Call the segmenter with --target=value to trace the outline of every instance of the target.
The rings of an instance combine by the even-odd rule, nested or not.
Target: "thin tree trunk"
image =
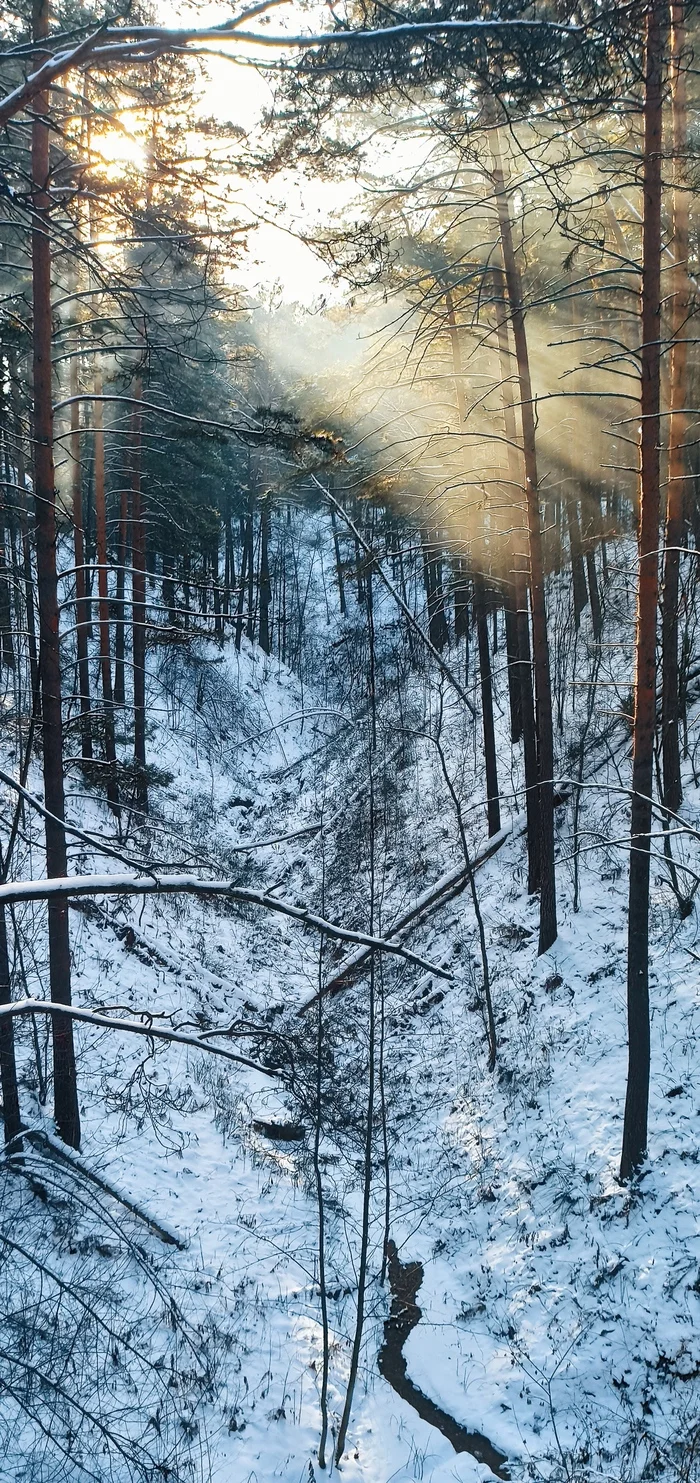
[[[229,617],[231,609],[231,590],[235,583],[235,567],[231,515],[231,500],[229,495],[226,502],[225,523],[225,556],[224,589],[222,607],[224,617]]]
[[[487,812],[489,837],[498,833],[501,827],[496,749],[494,729],[491,661],[487,617],[484,596],[483,580],[479,574],[474,577],[474,600],[480,664],[483,733],[487,792]]]
[[[518,670],[519,664],[517,622],[517,609],[513,584],[508,576],[501,582],[504,616],[505,638],[508,672],[509,703],[511,742],[516,745],[522,737],[522,706]]]
[[[489,1050],[488,1069],[493,1072],[497,1059],[497,1038],[490,979],[490,974],[485,929],[466,832],[462,804],[449,772],[442,743],[443,709],[443,695],[441,690],[438,724],[435,740],[443,775],[455,809],[478,932],[482,967],[486,1027]]]
[[[254,520],[255,498],[254,489],[251,484],[248,524],[247,523],[248,557],[247,570],[248,576],[246,637],[252,641],[255,630],[255,615],[254,592],[255,573],[254,569],[255,553]]]
[[[44,92],[35,99],[32,132],[32,206],[33,374],[34,408],[34,482],[41,676],[44,793],[48,813],[45,823],[47,877],[66,877],[67,861],[64,814],[62,719],[56,544],[56,498],[53,449],[51,265],[49,175],[49,96]],[[55,1121],[61,1138],[76,1149],[80,1145],[80,1127],[72,1020],[58,1013],[52,1017]],[[71,960],[67,901],[59,899],[48,903],[50,993],[53,1003],[71,1004]],[[35,41],[43,41],[49,33],[48,0],[33,0],[33,32]],[[44,59],[37,55],[36,66]]]
[[[320,1156],[322,1120],[323,1064],[323,951],[324,941],[322,933],[319,944],[318,1009],[316,1048],[316,1101],[313,1158],[318,1210],[318,1249],[319,1281],[322,1327],[322,1367],[320,1396],[321,1428],[318,1450],[318,1463],[323,1470],[326,1466],[326,1449],[328,1430],[328,1392],[330,1351],[325,1246],[326,1238],[324,1196]],[[325,911],[325,894],[322,883],[322,915]]]
[[[175,562],[172,556],[164,553],[162,559],[163,572],[162,589],[162,600],[168,616],[168,624],[171,629],[175,627],[177,622],[176,603],[176,593],[174,577],[175,569]]]
[[[554,759],[551,686],[545,600],[542,537],[536,451],[534,408],[520,274],[514,250],[508,200],[501,161],[498,131],[495,125],[491,131],[494,188],[498,212],[505,275],[512,322],[520,392],[529,546],[539,774],[540,854],[540,916],[538,952],[542,953],[551,947],[557,936],[553,784]]]
[[[182,564],[182,581],[184,616],[184,624],[185,630],[189,628],[191,598],[190,579],[190,573],[191,565],[189,552],[186,552],[183,557]]]
[[[363,560],[361,548],[356,538],[355,543],[355,557],[357,588],[357,596],[358,604],[364,604],[365,599],[363,569]]]
[[[217,534],[212,544],[211,556],[214,624],[214,631],[217,636],[221,636],[223,631],[219,562],[219,533],[217,529]]]
[[[469,597],[468,570],[466,561],[460,555],[454,564],[454,616],[455,636],[456,642],[465,637],[468,641],[469,629]]]
[[[14,670],[15,666],[15,658],[13,637],[9,577],[7,558],[7,537],[12,542],[11,532],[6,523],[6,506],[5,491],[0,488],[0,619],[2,660],[7,667]],[[4,440],[8,490],[11,482],[10,474],[9,453],[6,426]]]
[[[248,614],[246,614],[246,639],[252,639],[255,635],[255,492],[251,487],[251,508],[246,529],[248,536]]]
[[[269,546],[270,512],[269,495],[265,494],[262,502],[260,528],[261,533],[260,548],[259,592],[259,645],[268,655],[271,651],[270,615],[271,591],[269,560]]]
[[[588,595],[584,565],[583,549],[576,491],[575,487],[567,492],[564,500],[568,530],[572,580],[574,619],[576,631],[580,626],[580,617],[588,602]],[[578,300],[573,290],[570,300],[571,328],[572,335],[576,336],[577,328],[576,318]]]
[[[586,553],[586,564],[590,597],[592,630],[596,642],[600,642],[603,627],[600,594],[595,561],[595,550],[590,545]]]
[[[72,469],[72,493],[74,540],[76,606],[76,643],[80,708],[81,748],[83,761],[92,761],[92,735],[90,709],[90,684],[88,646],[89,612],[86,596],[85,555],[85,536],[83,520],[81,442],[80,431],[80,406],[78,400],[72,400],[70,445]],[[71,398],[78,398],[78,359],[73,355],[70,365]]]
[[[135,796],[138,807],[145,812],[148,807],[148,797],[146,767],[146,740],[145,673],[146,651],[145,634],[146,612],[146,547],[141,485],[141,450],[142,418],[139,404],[142,398],[142,381],[138,376],[134,388],[135,407],[132,424],[133,461],[132,470],[132,642],[134,721],[134,760],[136,772]]]
[[[572,578],[574,617],[576,630],[580,625],[580,617],[588,602],[588,593],[583,558],[583,553],[579,519],[576,499],[572,493],[565,501],[568,528]]]
[[[650,1061],[649,980],[649,899],[653,769],[656,710],[656,619],[658,595],[658,551],[660,508],[660,425],[661,239],[663,67],[662,0],[651,0],[645,19],[644,174],[643,179],[642,302],[639,566],[635,664],[635,698],[633,740],[627,988],[629,1058],[620,1175],[625,1182],[637,1172],[646,1155]]]
[[[467,411],[464,380],[464,374],[461,356],[460,333],[456,320],[453,298],[449,287],[445,292],[446,315],[451,347],[453,367],[453,374],[460,427],[463,427],[467,419]]]
[[[368,1080],[363,1179],[363,1196],[356,1321],[345,1401],[337,1438],[335,1454],[336,1465],[340,1464],[345,1446],[359,1364],[365,1312],[365,1298],[368,1261],[371,1193],[375,1079],[375,957],[372,951],[370,961],[368,1047]],[[370,794],[369,798],[370,820],[370,933],[374,933],[375,893],[374,860],[374,812],[373,755],[370,755]]]
[[[125,706],[125,571],[127,552],[128,520],[128,490],[123,473],[120,497],[115,604],[116,609],[115,630],[115,658],[114,699],[115,705]]]
[[[107,550],[104,442],[102,387],[102,376],[98,373],[95,378],[96,398],[93,404],[94,444],[94,483],[99,632],[100,662],[103,702],[104,749],[106,765],[106,793],[111,809],[118,810],[119,800],[116,772],[116,756],[111,664]]]
[[[516,499],[516,491],[522,491],[524,473],[517,434],[511,374],[511,357],[507,322],[504,316],[507,306],[507,286],[504,275],[499,269],[498,276],[502,293],[502,312],[499,303],[497,330],[504,428],[507,450],[509,483],[511,487],[510,500],[514,526],[511,548],[511,561],[515,608],[524,771],[525,776],[528,862],[528,891],[532,894],[540,887],[540,815],[536,725],[533,688],[528,606],[529,562],[526,546],[526,517],[524,503]]]
[[[286,531],[283,532],[281,563],[280,594],[280,624],[278,630],[278,648],[282,663],[286,663],[287,643],[287,540]]]
[[[428,618],[428,633],[430,641],[434,648],[440,651],[448,644],[449,635],[444,605],[441,566],[437,549],[427,531],[422,531],[424,580]]]
[[[4,1139],[6,1144],[17,1138],[21,1129],[21,1121],[15,1052],[14,1025],[10,1018],[0,1020],[0,1088],[2,1092]],[[11,1003],[11,983],[5,910],[3,906],[0,910],[0,1006]]]
[[[506,642],[508,657],[508,676],[512,742],[517,743],[522,733],[522,709],[518,663],[517,636],[517,608],[514,587],[509,573],[504,580],[504,602],[506,626]],[[457,324],[451,291],[446,288],[445,295],[447,321],[451,344],[454,382],[460,427],[465,426],[467,415],[464,375],[461,354],[460,331]],[[455,597],[455,637],[457,641],[465,629],[458,626],[458,605]],[[500,536],[501,546],[507,550],[512,546],[512,536],[506,533]],[[494,653],[496,648],[496,629],[494,629]],[[464,623],[465,613],[459,615],[461,623]],[[494,610],[494,626],[497,620],[497,610]],[[468,627],[468,607],[466,611],[466,622]],[[491,788],[487,790],[491,799]],[[483,689],[483,672],[482,668],[482,693]],[[483,587],[481,594],[483,602]]]
[[[247,521],[241,515],[240,522],[242,549],[242,555],[236,619],[235,641],[236,649],[240,652],[243,630],[243,617],[248,569],[249,547],[252,542],[249,538]],[[248,515],[248,522],[252,517]]]
[[[336,573],[338,586],[340,611],[341,615],[345,616],[347,610],[339,540],[335,512],[331,507],[331,519],[333,535],[336,569]]]
[[[664,803],[670,811],[677,812],[682,800],[679,731],[679,596],[680,550],[683,537],[684,481],[685,467],[684,446],[687,428],[686,403],[686,378],[689,299],[688,269],[689,233],[688,195],[682,184],[683,158],[687,145],[686,102],[686,83],[682,58],[685,36],[684,3],[671,3],[671,59],[674,178],[673,203],[673,238],[675,262],[672,278],[671,332],[673,337],[670,371],[670,407],[667,492],[662,610],[662,755]]]
[[[25,458],[22,430],[18,387],[13,380],[12,393],[16,448],[17,481],[19,485],[18,506],[23,565],[23,577],[32,695],[32,715],[38,719],[41,705],[35,609],[35,591],[29,530]]]

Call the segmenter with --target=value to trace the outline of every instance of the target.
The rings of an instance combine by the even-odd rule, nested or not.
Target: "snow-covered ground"
[[[445,1411],[505,1452],[513,1478],[580,1480],[693,1479],[700,1459],[699,1021],[700,955],[697,910],[681,923],[659,857],[654,886],[653,1058],[649,1166],[634,1193],[617,1184],[625,1079],[625,807],[624,736],[616,735],[613,760],[584,799],[580,910],[573,911],[571,805],[558,809],[560,932],[552,951],[536,958],[537,903],[525,895],[524,840],[516,832],[478,873],[499,1039],[497,1069],[488,1074],[476,927],[468,889],[439,909],[408,940],[413,950],[451,973],[447,981],[386,955],[376,979],[389,1162],[389,1228],[403,1261],[422,1262],[421,1319],[405,1345],[409,1376]],[[170,1436],[171,1477],[210,1477],[218,1483],[308,1483],[322,1476],[317,1461],[322,1338],[318,1278],[318,1213],[312,1167],[315,1009],[299,1014],[319,983],[319,935],[271,913],[179,897],[103,901],[73,915],[76,1002],[166,1014],[194,1031],[239,1022],[257,1033],[230,1039],[234,1049],[284,1070],[277,1079],[174,1046],[78,1028],[84,1162],[179,1237],[183,1250],[167,1246],[108,1194],[92,1190],[89,1208],[63,1210],[56,1191],[83,1185],[36,1149],[26,1167],[48,1180],[42,1200],[26,1178],[4,1181],[5,1230],[51,1257],[53,1271],[111,1291],[117,1358],[98,1390],[107,1413],[134,1384],[127,1431],[139,1409],[148,1443]],[[172,861],[177,837],[187,868],[232,875],[353,927],[368,929],[367,844],[359,836],[370,772],[366,693],[343,694],[339,679],[310,687],[245,643],[201,646],[195,659],[153,659],[148,755],[173,781],[153,789],[153,825],[124,846]],[[366,974],[326,1003],[321,1151],[331,1340],[330,1421],[338,1430],[354,1327],[361,1212],[369,989]],[[437,714],[437,679],[413,676],[404,685],[401,735],[387,684],[372,762],[380,817],[376,845],[377,931],[461,858],[456,821],[423,717]],[[391,1294],[380,1280],[387,1203],[381,1108],[377,1101],[366,1322],[343,1476],[364,1483],[474,1483],[491,1475],[401,1401],[376,1369]],[[479,739],[445,690],[444,753],[464,802],[472,846],[485,840]],[[69,1444],[60,1465],[44,1440],[27,1463],[27,1426],[7,1422],[1,1479],[100,1476],[97,1454],[80,1458],[80,1439]],[[23,1112],[33,1126],[49,1125],[38,1101],[32,1026],[20,1029]],[[309,616],[330,669],[354,618],[327,620],[321,584]],[[30,993],[46,987],[40,907],[18,910],[21,939],[34,945],[36,967],[25,963]],[[93,831],[107,827],[108,814],[75,784],[71,817]],[[75,1393],[91,1392],[77,1341],[65,1372]],[[285,1143],[269,1138],[261,1123],[297,1123],[304,1136]],[[688,772],[683,814],[698,825],[700,793]],[[75,869],[119,869],[76,844]],[[155,1378],[127,1353],[129,1344],[161,1361]],[[110,1477],[136,1478],[134,1464],[116,1455]],[[325,942],[322,977],[347,955]],[[36,1303],[37,1264],[25,1279]],[[505,707],[499,716],[505,770]]]

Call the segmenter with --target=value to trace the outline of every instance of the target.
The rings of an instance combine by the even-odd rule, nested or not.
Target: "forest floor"
[[[700,1028],[700,947],[697,910],[681,923],[660,859],[654,882],[650,1158],[637,1191],[617,1183],[625,1083],[625,799],[616,819],[621,846],[582,854],[580,910],[572,910],[570,809],[558,810],[560,935],[550,953],[536,957],[537,904],[525,891],[524,840],[514,835],[478,874],[499,1039],[497,1069],[488,1072],[473,908],[465,890],[411,935],[411,949],[451,972],[449,981],[385,958],[379,991],[389,1178],[389,1230],[403,1262],[422,1262],[421,1317],[404,1346],[409,1378],[443,1409],[506,1454],[513,1479],[692,1479],[700,1428],[700,1094],[696,1050]],[[318,1226],[307,1103],[266,1076],[179,1048],[78,1030],[84,1160],[180,1237],[184,1250],[169,1249],[105,1197],[99,1209],[112,1234],[94,1261],[109,1283],[120,1280],[121,1242],[134,1241],[210,1359],[208,1386],[190,1377],[181,1344],[173,1385],[188,1457],[219,1483],[306,1483],[323,1476],[316,1461],[322,1343],[318,1281]],[[210,861],[240,870],[240,878],[348,922],[353,893],[336,871],[347,841],[332,816],[355,792],[339,710],[245,643],[206,650],[217,683],[191,711],[183,696],[149,712],[149,753],[173,781],[153,789],[152,857],[159,854],[158,818]],[[104,900],[97,911],[73,912],[76,1002],[170,1013],[195,1028],[241,1020],[272,1028],[312,1059],[316,1012],[297,1013],[317,988],[319,937],[278,916],[178,897],[143,902]],[[372,1191],[368,1291],[360,1368],[342,1476],[363,1483],[475,1483],[492,1475],[398,1398],[376,1367],[391,1295],[381,1280],[387,1173],[378,1121]],[[335,1111],[321,1141],[331,1339],[330,1412],[336,1430],[343,1403],[354,1323],[361,1206],[368,980],[366,974],[328,1004],[335,1096],[350,1109],[347,1137]],[[458,830],[442,799],[430,748],[419,743],[402,781],[402,760],[393,767],[411,829],[401,859],[385,848],[380,926],[460,859]],[[25,1120],[48,1127],[38,1096],[29,1026],[20,1030]],[[330,836],[300,837],[236,857],[236,846],[292,833],[315,823],[325,808]],[[586,803],[584,846],[610,831],[610,796]],[[100,804],[76,801],[72,817],[93,829],[107,818]],[[280,1143],[260,1126],[277,1121],[302,1125],[298,1139]],[[0,1463],[1,1479],[29,1477],[18,1451]],[[700,793],[687,777],[684,812],[698,824]],[[39,908],[25,909],[24,932],[40,945]],[[112,868],[80,848],[74,868]],[[54,1258],[63,1272],[76,1271],[74,1244]],[[41,946],[28,988],[43,993]],[[481,812],[469,817],[475,845],[486,836]],[[339,748],[330,763],[323,747],[329,734]]]

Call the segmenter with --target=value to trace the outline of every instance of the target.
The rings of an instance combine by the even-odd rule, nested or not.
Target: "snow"
[[[410,1378],[438,1404],[507,1454],[514,1479],[691,1479],[700,1372],[699,1089],[696,1069],[700,987],[697,911],[681,923],[658,859],[653,897],[653,1031],[650,1158],[638,1191],[617,1184],[625,1072],[625,854],[606,845],[582,855],[580,911],[572,909],[570,807],[557,810],[560,932],[552,951],[537,959],[537,903],[525,894],[524,842],[515,824],[476,876],[486,927],[499,1045],[497,1069],[488,1075],[475,928],[468,890],[449,900],[410,935],[411,952],[450,969],[449,984],[410,963],[383,959],[384,1066],[391,1173],[391,1232],[404,1261],[422,1261],[421,1318],[404,1347]],[[212,1382],[176,1392],[197,1430],[181,1474],[228,1483],[307,1483],[322,1476],[317,1461],[321,1335],[309,1103],[316,1029],[315,1008],[299,1015],[318,983],[318,936],[291,920],[209,899],[100,899],[98,910],[73,912],[76,1004],[167,1014],[184,1034],[240,1020],[255,1032],[225,1044],[245,1056],[295,1057],[291,1086],[180,1045],[149,1045],[93,1028],[78,1028],[83,1160],[180,1239],[186,1250],[167,1249],[113,1198],[104,1197],[90,1228],[104,1223],[119,1255],[100,1257],[106,1276],[143,1308],[146,1277],[124,1266],[135,1241],[211,1353]],[[301,680],[250,647],[204,645],[191,675],[206,675],[202,709],[192,704],[193,681],[170,667],[166,699],[152,659],[149,756],[174,779],[153,791],[153,869],[180,839],[183,872],[240,871],[239,893],[277,894],[359,932],[368,927],[366,878],[355,828],[367,773],[366,725],[360,702],[341,695],[330,670],[343,623],[322,592],[323,543],[309,541],[312,575],[307,620],[322,681]],[[331,1336],[330,1412],[337,1429],[349,1366],[359,1239],[368,988],[365,975],[325,1002],[329,1106],[322,1141]],[[390,1298],[380,1279],[385,1193],[377,1122],[366,1326],[343,1475],[351,1483],[483,1483],[490,1472],[419,1419],[379,1375],[375,1364]],[[380,928],[388,930],[410,904],[462,870],[457,830],[431,743],[416,733],[400,763],[390,685],[380,697],[379,775],[382,755],[392,759],[382,848]],[[462,785],[473,853],[486,842],[479,741],[445,688],[445,748],[454,774],[470,740]],[[601,775],[582,803],[585,844],[624,835],[626,805]],[[23,1111],[31,1125],[50,1126],[36,1098],[30,1027],[20,1028]],[[28,993],[46,988],[40,905],[16,907],[24,934],[33,933],[36,969],[28,965]],[[410,680],[404,725],[435,700],[438,680],[425,675]],[[101,803],[74,797],[71,817],[92,834],[110,827]],[[276,1143],[255,1129],[255,1121],[302,1122],[305,1140]],[[70,848],[80,874],[106,872],[105,860],[78,840]],[[700,794],[688,772],[683,813],[698,826]],[[376,619],[393,643],[390,599],[376,598]],[[0,1478],[20,1478],[18,1434]],[[326,977],[345,961],[342,950],[325,943]],[[152,1320],[150,1344],[168,1350],[162,1323]],[[506,758],[506,706],[501,694],[500,759]],[[54,1259],[68,1273],[79,1259],[65,1248]],[[615,755],[625,781],[624,736]],[[135,862],[147,839],[129,839]],[[280,839],[243,855],[241,845]],[[24,1221],[36,1205],[24,1191]]]

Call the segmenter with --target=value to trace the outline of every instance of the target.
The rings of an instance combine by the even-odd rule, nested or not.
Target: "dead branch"
[[[239,887],[229,881],[204,881],[195,876],[185,875],[166,876],[154,874],[148,877],[112,875],[72,876],[33,881],[13,882],[0,886],[0,905],[15,904],[22,901],[104,895],[192,894],[203,897],[224,897],[240,905],[257,906],[273,911],[314,929],[333,939],[362,945],[371,950],[394,954],[419,967],[444,979],[451,980],[451,976],[447,971],[396,943],[330,922],[301,906],[280,900],[271,894]]]
[[[77,1021],[92,1025],[96,1028],[113,1030],[171,1042],[199,1050],[207,1051],[272,1078],[278,1077],[281,1073],[223,1047],[209,1044],[205,1039],[172,1029],[161,1023],[155,1023],[150,1015],[145,1011],[142,1019],[136,1020],[121,1018],[102,1012],[42,999],[25,998],[0,1007],[0,1019],[39,1013],[51,1015],[61,1015]]]
[[[119,1189],[103,1176],[86,1164],[82,1157],[44,1129],[28,1129],[22,1131],[22,1140],[27,1141],[37,1148],[47,1151],[51,1156],[68,1165],[78,1176],[87,1180],[126,1209],[137,1219],[144,1224],[166,1245],[175,1246],[180,1250],[186,1250],[187,1244],[176,1233],[164,1226],[123,1191]]]

